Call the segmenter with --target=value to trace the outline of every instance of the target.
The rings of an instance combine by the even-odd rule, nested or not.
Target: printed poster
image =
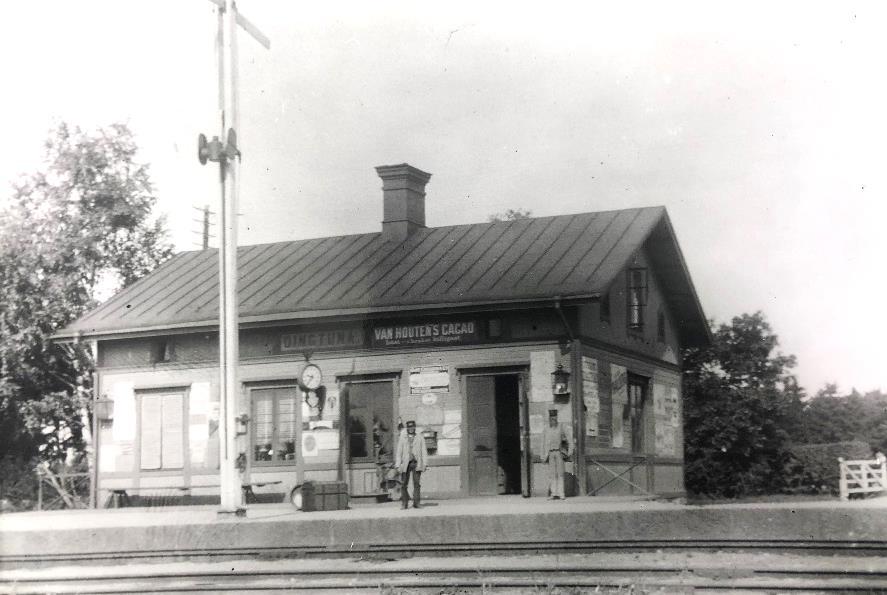
[[[543,415],[535,414],[531,414],[529,417],[530,434],[539,434],[543,433],[545,426],[545,420]]]
[[[555,371],[556,360],[554,351],[538,351],[530,353],[530,382],[531,388],[529,397],[531,402],[542,402],[551,403],[553,400],[551,384],[551,374]]]
[[[622,448],[625,443],[625,429],[623,425],[623,415],[625,406],[628,402],[627,371],[625,367],[611,364],[611,388],[612,410],[612,446],[615,448]]]
[[[443,424],[461,424],[462,417],[461,413],[461,409],[444,409]]]
[[[119,441],[134,440],[136,431],[136,419],[134,385],[132,382],[116,382],[111,386],[110,397],[114,402],[114,414],[112,434],[114,441]]]
[[[209,437],[210,386],[208,382],[192,383],[189,398],[189,445],[191,464],[200,467],[206,466],[206,454]]]
[[[598,383],[598,364],[597,360],[586,356],[582,356],[583,401],[585,406],[585,434],[589,437],[594,437],[598,436],[598,416],[600,409]]]
[[[447,456],[456,456],[460,454],[460,439],[456,438],[443,438],[438,440],[436,455]]]
[[[410,369],[409,379],[410,393],[415,395],[431,392],[449,392],[449,385],[450,381],[449,368],[445,366],[426,366]]]

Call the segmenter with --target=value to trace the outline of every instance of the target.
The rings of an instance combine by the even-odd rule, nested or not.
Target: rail
[[[745,592],[886,592],[887,574],[879,557],[876,561],[858,558],[849,551],[838,557],[830,555],[791,556],[784,553],[745,553],[739,557],[732,553],[693,550],[681,552],[619,553],[592,553],[569,555],[446,556],[442,558],[393,559],[352,555],[350,560],[287,559],[209,563],[86,566],[40,570],[0,572],[0,582],[12,585],[15,593],[78,592],[126,593],[137,592],[315,592],[341,591],[374,593],[427,591],[468,593],[519,590],[523,592],[562,592],[554,587],[593,592],[691,592],[700,591]]]

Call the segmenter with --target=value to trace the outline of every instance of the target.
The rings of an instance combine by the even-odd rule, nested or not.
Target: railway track
[[[0,571],[0,589],[6,593],[129,593],[268,592],[433,593],[557,592],[554,587],[582,592],[660,593],[705,592],[758,593],[887,593],[887,558],[877,556],[697,551],[487,556],[418,557],[399,559],[389,557],[321,559],[242,560],[225,562],[181,562],[125,565],[49,567]]]
[[[526,542],[515,541],[482,543],[473,542],[423,543],[398,543],[351,544],[347,547],[285,546],[225,547],[191,549],[183,548],[174,550],[148,549],[106,552],[101,551],[55,554],[0,555],[0,569],[38,567],[47,565],[113,562],[147,562],[185,560],[194,561],[207,561],[244,559],[331,558],[379,557],[402,558],[416,556],[442,557],[478,554],[487,555],[509,555],[665,551],[671,552],[716,551],[741,553],[746,552],[810,553],[828,555],[887,556],[887,541],[715,540],[570,540],[572,541]]]

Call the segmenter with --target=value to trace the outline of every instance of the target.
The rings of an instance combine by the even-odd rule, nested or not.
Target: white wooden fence
[[[874,460],[846,460],[838,458],[840,469],[840,500],[847,500],[850,494],[867,494],[887,491],[887,457],[879,452]]]

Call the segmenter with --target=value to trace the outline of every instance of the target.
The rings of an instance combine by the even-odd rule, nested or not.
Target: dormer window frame
[[[645,317],[648,303],[649,289],[649,275],[647,267],[630,267],[627,272],[627,283],[626,324],[629,332],[635,334],[643,334]]]

